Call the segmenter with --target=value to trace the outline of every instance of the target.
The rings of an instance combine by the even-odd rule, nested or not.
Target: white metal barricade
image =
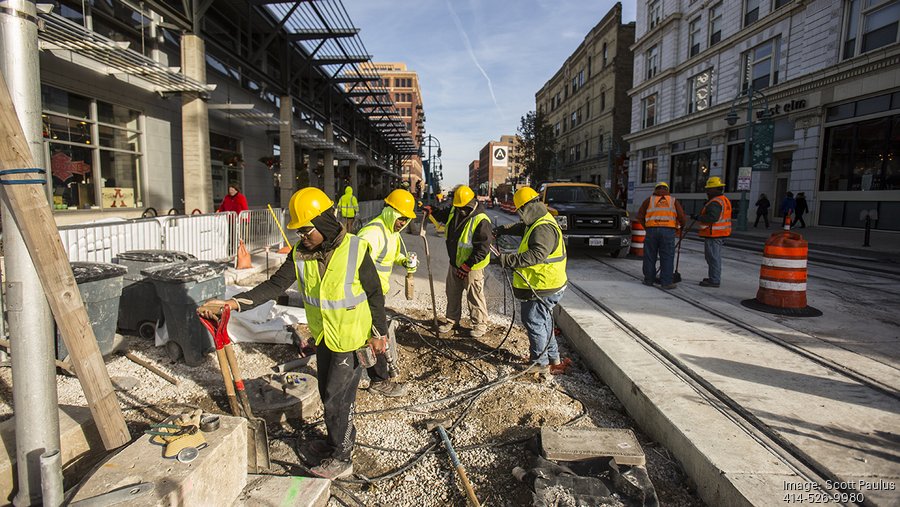
[[[121,252],[133,250],[156,249],[163,249],[162,242],[161,225],[156,219],[141,219],[118,222],[110,222],[80,225],[59,226],[60,236],[69,261],[104,262],[108,263]]]
[[[252,210],[242,211],[237,218],[240,239],[244,242],[246,248],[251,254],[270,248],[278,249],[283,241],[279,230],[271,213],[267,208]],[[283,216],[281,208],[272,208],[276,216]]]
[[[217,213],[197,215],[168,217],[163,227],[163,248],[170,250],[177,250],[192,254],[201,260],[224,261],[232,259],[236,255],[238,240],[238,236],[236,228],[237,216],[234,212]]]

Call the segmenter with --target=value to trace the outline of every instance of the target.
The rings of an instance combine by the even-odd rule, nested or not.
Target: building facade
[[[516,135],[502,135],[499,141],[490,141],[479,151],[479,159],[469,165],[469,174],[470,186],[478,195],[492,197],[498,186],[513,183],[518,180],[522,173],[521,165],[514,161],[519,141]]]
[[[628,147],[624,137],[629,131],[631,113],[627,92],[631,85],[633,59],[631,49],[635,36],[635,22],[622,24],[622,3],[617,3],[585,37],[583,41],[548,82],[535,94],[536,110],[543,114],[555,132],[557,154],[555,166],[551,172],[551,178],[594,183],[604,186],[622,199],[627,188],[622,162]]]
[[[479,179],[479,168],[480,160],[473,160],[468,167],[468,186],[471,188],[477,188]]]
[[[629,209],[634,209],[651,193],[656,181],[667,181],[689,211],[697,211],[705,200],[704,183],[709,176],[720,176],[726,183],[726,193],[737,205],[739,168],[743,165],[748,111],[757,125],[772,121],[772,158],[752,166],[746,204],[751,208],[760,194],[766,194],[773,205],[773,214],[780,216],[779,205],[786,192],[804,192],[812,210],[806,221],[828,226],[863,227],[862,210],[878,210],[877,229],[900,230],[900,37],[900,1],[752,0],[733,1],[640,0],[637,13],[637,40],[634,45],[634,85],[632,91],[630,178],[636,189],[629,198]],[[747,89],[755,91],[752,112],[748,106]],[[757,141],[765,134],[755,129]]]

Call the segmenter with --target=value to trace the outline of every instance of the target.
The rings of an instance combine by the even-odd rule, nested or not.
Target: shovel
[[[684,229],[680,237],[676,246],[676,252],[677,250],[675,268],[673,275],[673,283],[679,283],[682,281],[682,277],[678,270],[679,269],[680,259],[681,245],[684,238],[692,229],[696,222],[696,220],[693,220],[688,227]]]
[[[426,217],[430,217],[430,213],[426,210],[422,220],[422,225],[420,229],[420,235],[423,239],[425,251],[426,261],[430,288],[433,313],[433,327],[434,335],[438,337],[438,322],[436,308],[436,303],[433,278],[430,260],[431,260],[429,246],[427,240],[425,222]]]
[[[235,353],[227,332],[227,325],[230,318],[230,307],[226,305],[223,310],[214,334],[212,330],[212,322],[206,319],[200,318],[213,336],[216,347],[217,356],[229,399],[229,405],[234,415],[238,416],[242,412],[248,423],[248,470],[253,473],[257,473],[270,467],[269,445],[266,425],[263,419],[254,417],[245,388]]]

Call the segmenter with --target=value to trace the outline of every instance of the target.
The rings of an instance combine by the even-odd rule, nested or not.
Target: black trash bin
[[[147,339],[153,338],[157,322],[162,314],[159,300],[152,282],[146,279],[141,272],[146,269],[163,265],[183,262],[195,259],[193,255],[180,251],[158,250],[133,250],[118,254],[114,262],[128,268],[128,272],[125,276],[118,316],[118,326],[120,330],[133,332],[137,331],[140,336]]]
[[[107,355],[113,351],[120,295],[122,294],[123,278],[127,271],[125,267],[113,264],[85,262],[71,262],[71,267],[89,318],[90,323],[102,354]],[[56,335],[56,355],[58,360],[65,360],[68,356],[68,351],[58,329]]]
[[[183,356],[186,364],[193,366],[200,364],[203,360],[204,355],[214,349],[213,341],[201,322],[196,310],[203,301],[212,298],[221,298],[225,292],[224,270],[226,265],[210,261],[191,260],[180,264],[159,266],[142,271],[153,283],[163,311],[169,338],[166,349],[171,359],[176,360]]]

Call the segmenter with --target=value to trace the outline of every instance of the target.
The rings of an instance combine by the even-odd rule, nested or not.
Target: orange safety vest
[[[653,195],[650,199],[650,203],[646,212],[644,222],[646,227],[660,227],[677,228],[676,220],[677,214],[675,204],[675,198],[670,195],[660,196]]]
[[[717,222],[710,224],[706,224],[700,229],[699,234],[702,237],[727,237],[731,235],[731,228],[732,206],[730,200],[723,195],[719,195],[708,201],[701,211],[701,216],[705,213],[707,205],[714,201],[719,201],[722,206],[722,211]]]

